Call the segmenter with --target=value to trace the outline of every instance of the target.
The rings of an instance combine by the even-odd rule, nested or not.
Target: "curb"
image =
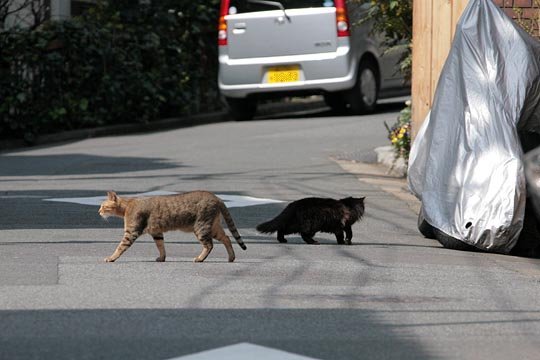
[[[393,146],[383,146],[375,148],[374,151],[377,155],[377,162],[387,167],[388,169],[388,174],[393,176],[402,178],[406,177],[407,173],[407,167],[405,161],[402,157],[396,159],[396,157]]]
[[[33,144],[29,145],[23,140],[6,140],[0,141],[0,151],[22,148],[28,148],[40,145],[98,137],[114,135],[121,135],[145,132],[151,132],[214,123],[227,121],[231,121],[226,111],[208,113],[176,118],[170,118],[147,123],[124,124],[85,129],[76,130],[40,136],[38,136]]]
[[[389,168],[385,165],[378,163],[375,164],[330,158],[334,161],[343,169],[349,173],[355,175],[360,182],[376,186],[383,191],[392,195],[401,201],[405,202],[410,209],[416,214],[419,214],[421,206],[421,202],[409,191],[406,177],[402,176],[398,176],[389,172]]]

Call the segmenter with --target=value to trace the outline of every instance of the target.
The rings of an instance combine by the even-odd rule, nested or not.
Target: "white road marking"
[[[225,195],[215,194],[224,201],[227,207],[243,207],[257,205],[276,203],[282,203],[283,201],[271,199],[263,198],[257,198],[248,196],[232,195]]]
[[[276,203],[280,203],[283,201],[263,198],[257,198],[248,196],[232,195],[227,195],[215,194],[224,201],[228,208],[239,207]],[[87,197],[65,198],[56,198],[44,199],[45,201],[62,202],[73,203],[85,205],[99,206],[107,197],[105,196],[99,196],[95,197]],[[126,197],[139,197],[146,196],[169,195],[174,195],[179,193],[166,191],[153,191],[144,193],[126,195]]]
[[[316,359],[303,356],[283,351],[261,346],[248,343],[242,343],[233,345],[185,356],[174,358],[168,360],[318,360]]]
[[[31,199],[38,198],[42,198],[45,196],[37,195],[0,195],[0,199]]]

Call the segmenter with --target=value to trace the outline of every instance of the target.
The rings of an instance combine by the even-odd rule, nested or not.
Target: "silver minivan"
[[[373,35],[367,23],[359,24],[359,20],[368,6],[342,0],[221,0],[218,34],[219,56],[219,88],[227,103],[231,114],[237,120],[251,119],[255,113],[258,100],[270,97],[294,96],[322,94],[329,106],[338,111],[348,110],[353,113],[367,113],[373,111],[379,98],[410,95],[410,86],[406,84],[398,69],[399,52],[387,51],[383,56],[380,48],[381,38]]]

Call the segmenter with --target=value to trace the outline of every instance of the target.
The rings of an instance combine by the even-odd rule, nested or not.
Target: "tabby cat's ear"
[[[111,192],[107,192],[108,198],[108,200],[112,201],[116,201],[117,199],[117,194],[115,192],[109,191]]]

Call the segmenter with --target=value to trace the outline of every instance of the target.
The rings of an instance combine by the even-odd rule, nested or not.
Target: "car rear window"
[[[264,11],[274,10],[279,9],[275,6],[269,5],[252,2],[245,0],[231,0],[228,14],[233,14],[249,12]],[[334,1],[328,0],[282,0],[280,1],[275,1],[283,5],[285,9],[311,8],[314,7],[334,7]]]

